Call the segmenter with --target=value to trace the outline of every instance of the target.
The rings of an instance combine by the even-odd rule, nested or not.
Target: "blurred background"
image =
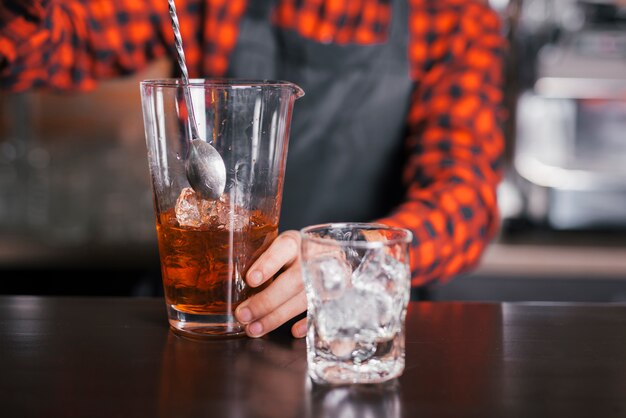
[[[619,0],[490,0],[491,6],[500,13],[510,46],[506,70],[506,101],[509,117],[506,126],[506,176],[498,191],[502,222],[500,235],[489,247],[478,270],[444,284],[433,285],[424,293],[433,300],[626,301],[626,2]],[[170,63],[159,62],[133,77],[104,82],[94,92],[73,94],[28,93],[16,94],[0,93],[0,294],[149,296],[161,294],[158,253],[138,86],[140,79],[170,75]]]

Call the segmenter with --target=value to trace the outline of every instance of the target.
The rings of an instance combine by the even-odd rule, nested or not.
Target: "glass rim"
[[[356,222],[341,222],[337,223],[327,223],[311,225],[304,227],[299,230],[300,236],[302,240],[306,240],[321,244],[331,244],[341,246],[350,246],[360,248],[380,248],[403,243],[408,244],[412,242],[413,234],[410,230],[404,228],[396,227],[380,223]],[[312,232],[331,228],[340,229],[347,229],[380,230],[390,231],[398,234],[397,238],[390,239],[386,241],[338,240],[318,237],[311,235]]]
[[[187,84],[180,78],[169,77],[167,78],[159,78],[145,79],[140,81],[141,85],[147,87],[176,88],[182,87],[199,88],[203,88],[207,86],[217,89],[271,88],[288,88],[292,90],[298,98],[305,94],[303,89],[293,82],[283,80],[263,79],[229,78],[191,78]]]

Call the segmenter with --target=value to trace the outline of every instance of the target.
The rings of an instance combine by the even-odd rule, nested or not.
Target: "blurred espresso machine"
[[[525,0],[516,2],[508,9],[514,26],[511,30],[512,54],[509,78],[514,89],[510,166],[519,200],[519,215],[531,222],[557,230],[626,229],[626,2],[622,0]]]

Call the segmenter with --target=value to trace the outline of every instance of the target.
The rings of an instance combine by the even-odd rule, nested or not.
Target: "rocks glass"
[[[410,231],[378,224],[358,223],[312,225],[301,230],[301,257],[308,309],[307,354],[309,375],[314,382],[335,384],[350,383],[380,383],[400,376],[404,370],[405,358],[405,316],[410,294],[409,244],[413,238]]]

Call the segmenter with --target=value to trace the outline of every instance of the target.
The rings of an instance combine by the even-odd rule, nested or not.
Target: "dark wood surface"
[[[626,417],[626,304],[557,304],[426,302],[410,304],[407,321],[407,367],[402,377],[386,385],[326,387],[312,385],[306,376],[305,341],[292,339],[285,328],[259,340],[245,338],[199,342],[179,338],[169,331],[162,299],[30,297],[0,296],[0,415],[6,417],[542,417]]]

